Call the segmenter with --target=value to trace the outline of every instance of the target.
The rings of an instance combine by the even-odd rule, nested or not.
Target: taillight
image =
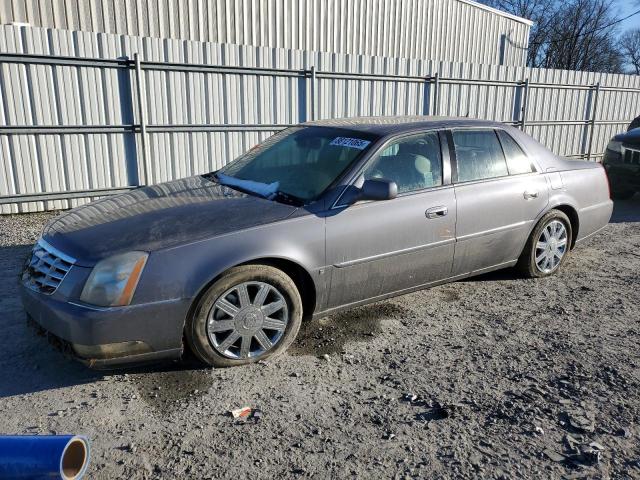
[[[607,169],[603,163],[601,163],[599,164],[603,171],[607,184],[609,196],[610,199],[612,199],[611,190],[611,184],[608,173]]]

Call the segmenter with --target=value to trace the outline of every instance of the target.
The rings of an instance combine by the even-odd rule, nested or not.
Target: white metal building
[[[501,65],[524,66],[531,22],[469,0],[0,0],[0,24],[20,23],[38,27],[119,34],[144,37],[166,38],[323,52]]]

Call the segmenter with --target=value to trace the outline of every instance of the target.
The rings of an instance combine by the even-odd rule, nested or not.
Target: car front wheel
[[[566,214],[558,210],[552,210],[543,216],[534,229],[523,251],[518,264],[520,271],[526,276],[533,278],[545,277],[554,274],[566,260],[571,247],[572,231],[571,223]]]
[[[299,330],[302,318],[302,304],[300,295],[293,280],[282,271],[267,265],[243,265],[229,270],[202,295],[185,327],[187,341],[194,354],[206,364],[217,367],[226,367],[252,363],[272,357],[285,351],[295,338]]]

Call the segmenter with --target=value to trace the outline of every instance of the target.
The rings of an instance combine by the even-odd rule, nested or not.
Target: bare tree
[[[636,28],[628,31],[623,34],[620,39],[620,49],[625,63],[631,66],[636,75],[640,75],[640,28]]]
[[[547,68],[557,68],[575,70],[598,71],[612,73],[618,73],[622,71],[622,60],[615,41],[617,35],[616,26],[617,18],[614,14],[612,4],[609,0],[571,0],[562,3],[551,23],[544,49],[542,65]]]
[[[570,0],[566,1],[548,0],[485,0],[485,3],[507,12],[533,20],[534,24],[530,38],[527,62],[529,66],[537,67],[617,73],[623,71],[623,61],[616,42],[618,19],[614,13],[614,8],[610,0]]]
[[[529,47],[527,51],[527,64],[531,66],[536,66],[537,60],[544,45],[544,41],[548,35],[549,27],[554,15],[553,13],[556,9],[557,0],[480,0],[484,3],[490,6],[517,16],[528,19],[534,22],[531,29],[529,40]]]

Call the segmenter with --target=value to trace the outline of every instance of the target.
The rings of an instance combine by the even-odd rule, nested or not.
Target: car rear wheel
[[[230,269],[203,294],[185,328],[187,342],[195,355],[206,364],[217,367],[226,367],[252,363],[272,357],[285,351],[295,338],[300,327],[302,316],[302,302],[294,281],[283,272],[273,267],[265,265],[245,265]]]
[[[556,273],[566,260],[571,246],[572,232],[571,223],[567,215],[558,210],[552,210],[543,216],[534,229],[521,255],[518,266],[521,272],[526,276],[533,278],[545,277]]]

